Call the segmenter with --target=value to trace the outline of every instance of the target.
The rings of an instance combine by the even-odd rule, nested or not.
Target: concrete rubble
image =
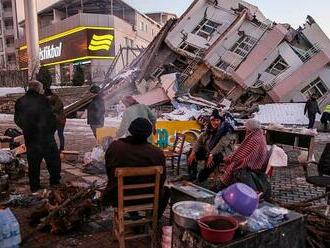
[[[239,112],[239,106],[244,107],[245,115],[250,116],[249,109],[254,109],[257,104],[267,104],[283,102],[304,102],[312,92],[317,94],[321,108],[329,102],[330,74],[330,41],[312,17],[308,16],[305,24],[296,29],[287,24],[276,23],[266,18],[258,8],[244,1],[236,0],[226,0],[222,1],[206,0],[201,1],[195,0],[182,16],[178,19],[169,21],[145,50],[130,64],[112,79],[108,78],[102,85],[105,97],[109,110],[118,103],[120,97],[127,94],[134,95],[141,102],[154,107],[164,105],[170,105],[173,100],[183,103],[187,103],[203,107],[221,108],[221,101],[231,102],[229,107]],[[67,112],[73,111],[89,103],[93,96],[89,95],[67,108]],[[304,124],[299,121],[293,124]]]

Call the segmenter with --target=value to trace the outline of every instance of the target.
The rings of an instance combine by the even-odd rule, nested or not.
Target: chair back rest
[[[176,135],[173,147],[173,152],[175,152],[181,154],[183,150],[184,145],[186,137],[185,135],[180,133],[176,133]]]
[[[330,143],[327,143],[325,148],[319,160],[318,167],[318,171],[320,175],[326,174],[324,175],[330,175]]]
[[[158,206],[160,187],[161,174],[163,174],[163,166],[150,166],[148,167],[136,167],[116,168],[115,174],[118,179],[118,212],[128,212],[148,210],[152,210],[155,218],[157,218],[158,214]],[[150,176],[154,176],[154,182],[130,184],[125,183],[125,178],[134,177],[147,177]],[[128,201],[131,203],[127,208],[124,203]],[[150,207],[150,204],[146,204],[146,200],[148,203],[152,201],[152,207]],[[134,194],[131,194],[133,190]]]

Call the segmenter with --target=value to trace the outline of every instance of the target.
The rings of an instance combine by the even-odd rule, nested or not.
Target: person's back
[[[106,153],[106,166],[108,178],[108,184],[106,192],[106,197],[111,204],[115,204],[117,199],[117,179],[115,175],[116,168],[127,167],[136,167],[159,166],[163,166],[164,172],[161,179],[161,186],[163,186],[166,176],[165,157],[162,150],[158,148],[147,142],[147,138],[151,132],[151,124],[145,119],[143,119],[145,124],[140,125],[142,130],[144,125],[150,125],[150,131],[144,136],[143,140],[136,138],[135,131],[131,127],[135,123],[134,121],[130,127],[130,133],[132,130],[132,136],[117,140],[111,143]],[[131,177],[126,183],[144,183],[149,182],[154,178],[138,177]],[[141,117],[136,120],[142,119]]]
[[[41,142],[50,136],[54,135],[56,128],[56,122],[55,117],[52,111],[48,101],[46,97],[34,91],[29,90],[25,95],[16,101],[15,108],[15,122],[23,131],[26,141],[27,142],[34,141]]]
[[[105,108],[105,104],[103,98],[99,95],[97,95],[88,106],[87,109],[87,124],[94,125],[99,125],[103,126],[104,124]]]

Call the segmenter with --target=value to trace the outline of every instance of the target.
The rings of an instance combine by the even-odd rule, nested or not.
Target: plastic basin
[[[238,222],[235,218],[228,216],[205,216],[198,220],[198,224],[200,228],[201,235],[203,239],[210,243],[217,244],[224,243],[228,242],[232,240],[238,227]],[[207,226],[203,225],[202,223],[206,224]]]
[[[258,206],[259,200],[257,193],[250,187],[244,184],[240,183],[236,183],[226,188],[223,192],[223,198],[226,203],[235,211],[240,214],[244,216],[248,216],[252,215],[255,210],[256,210]]]

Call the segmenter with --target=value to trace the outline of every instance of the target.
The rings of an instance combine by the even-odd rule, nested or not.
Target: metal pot
[[[213,205],[207,203],[194,201],[183,201],[177,203],[173,205],[172,209],[174,216],[174,222],[178,225],[182,227],[187,229],[198,230],[199,228],[196,220],[197,220],[205,216],[211,215],[215,215],[218,213],[217,212]]]

